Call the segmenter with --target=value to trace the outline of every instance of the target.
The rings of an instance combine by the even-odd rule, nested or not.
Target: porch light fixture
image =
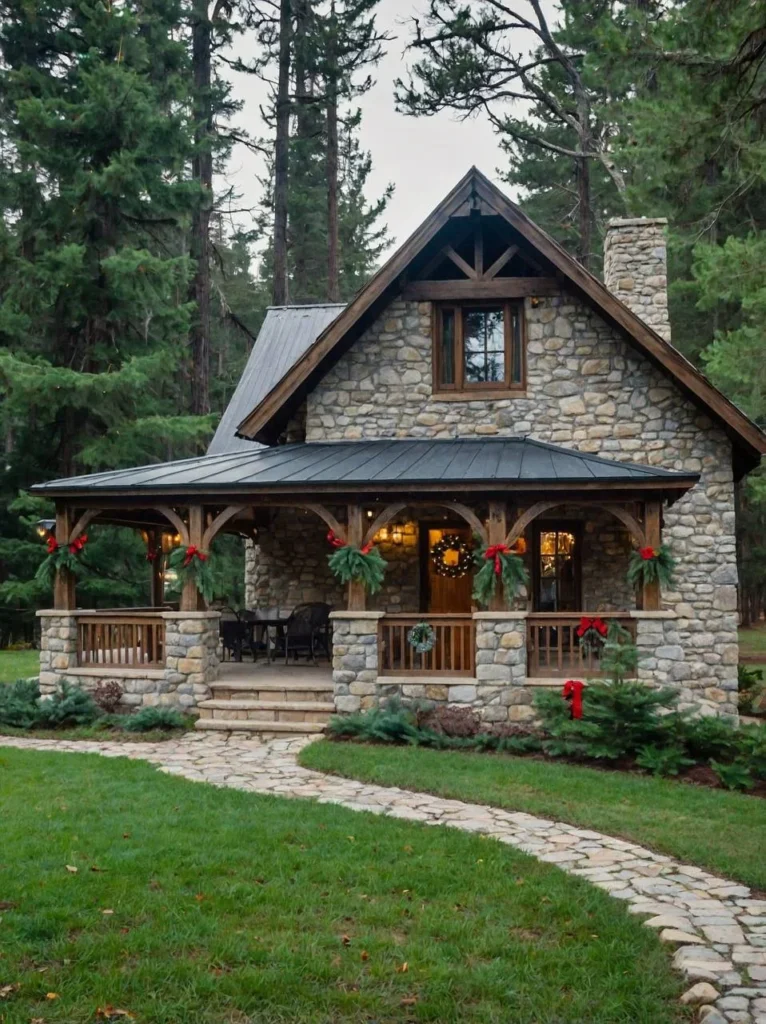
[[[181,535],[178,533],[172,534],[163,532],[161,541],[161,545],[163,553],[168,553],[174,548],[179,546],[181,543]]]
[[[35,528],[37,534],[40,538],[44,539],[51,534],[55,526],[55,519],[41,519],[37,521]]]
[[[389,541],[389,530],[388,526],[382,526],[376,534],[376,538],[380,541]]]
[[[392,539],[394,544],[401,545],[403,541],[403,535],[402,530],[400,526],[394,526],[392,533]]]

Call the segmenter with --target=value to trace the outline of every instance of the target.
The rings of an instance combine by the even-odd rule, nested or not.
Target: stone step
[[[274,700],[297,703],[323,701],[330,699],[333,692],[333,681],[323,682],[245,682],[229,682],[218,680],[210,683],[210,688],[215,699],[232,700]]]
[[[295,702],[287,701],[276,701],[212,699],[200,702],[198,708],[201,719],[210,720],[289,722],[319,724],[326,724],[335,710],[333,703],[314,701]]]
[[[263,720],[252,720],[199,718],[194,725],[196,730],[214,730],[220,732],[246,732],[260,735],[264,738],[268,738],[273,735],[288,733],[298,734],[319,733],[324,732],[324,725],[320,723],[304,722],[282,722]]]
[[[305,711],[334,713],[335,707],[333,701],[319,701],[315,700],[307,701],[276,700],[236,699],[213,698],[199,702],[198,707],[216,709],[244,710],[259,709],[274,711],[280,711],[284,710],[294,712]]]

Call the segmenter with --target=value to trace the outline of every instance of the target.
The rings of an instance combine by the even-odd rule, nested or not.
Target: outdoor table
[[[279,636],[279,631],[284,628],[289,620],[289,616],[266,612],[254,611],[246,613],[246,620],[252,631],[251,636],[252,648],[255,652],[255,627],[261,627],[263,631],[261,635],[265,640],[267,660],[271,664],[271,649],[270,632],[272,628],[276,631],[274,636]]]

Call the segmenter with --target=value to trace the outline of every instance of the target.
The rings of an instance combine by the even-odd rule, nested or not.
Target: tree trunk
[[[279,43],[274,184],[273,286],[272,299],[274,305],[286,305],[288,300],[287,237],[289,166],[290,77],[291,0],[280,0],[280,34]]]
[[[209,387],[210,365],[211,287],[210,262],[210,224],[213,202],[212,182],[213,172],[212,138],[213,130],[211,87],[211,29],[208,12],[207,0],[194,0],[192,11],[192,52],[194,95],[193,99],[194,121],[194,155],[191,174],[201,190],[194,211],[191,230],[190,252],[195,268],[189,296],[196,305],[191,331],[191,412],[196,415],[204,415],[210,412]]]
[[[292,141],[290,190],[294,196],[309,184],[310,176],[309,142],[313,119],[310,115],[308,79],[308,27],[310,12],[310,0],[293,0],[295,23],[293,47],[295,90],[295,135]],[[293,215],[290,219],[289,249],[292,259],[292,291],[296,302],[306,302],[309,291],[307,251],[309,243],[305,209],[300,216],[293,207]]]
[[[578,158],[576,162],[576,174],[578,198],[578,240],[577,259],[587,270],[591,255],[591,226],[592,222],[591,209],[590,169],[588,158]]]
[[[326,158],[327,192],[328,242],[327,258],[328,302],[340,302],[339,265],[338,181],[338,152],[339,148],[338,131],[338,73],[333,53],[329,60],[329,71],[327,85],[327,151]],[[332,7],[333,24],[331,26],[331,47],[334,40],[335,27],[334,22],[334,1]]]

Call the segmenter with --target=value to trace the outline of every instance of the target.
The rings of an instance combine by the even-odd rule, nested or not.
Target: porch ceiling
[[[656,467],[619,462],[525,438],[449,439],[445,440],[414,439],[313,442],[271,447],[254,446],[250,450],[60,479],[33,486],[32,492],[51,497],[80,499],[139,498],[151,497],[187,501],[205,497],[270,498],[282,496],[305,501],[311,495],[349,496],[362,494],[483,493],[525,492],[531,494],[554,491],[571,493],[621,492],[638,499],[642,492],[673,501],[698,481],[698,474],[674,472]]]

